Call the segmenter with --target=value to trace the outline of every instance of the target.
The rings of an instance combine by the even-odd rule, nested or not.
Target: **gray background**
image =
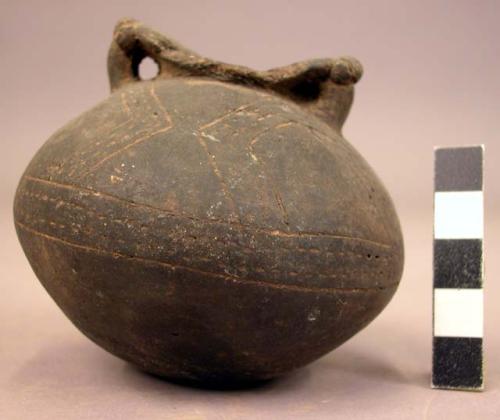
[[[355,418],[414,419],[426,418],[491,419],[500,417],[500,385],[499,282],[499,204],[500,60],[500,2],[496,1],[213,1],[0,1],[0,135],[2,147],[0,178],[0,419],[106,418],[193,419]],[[234,392],[205,391],[179,387],[143,374],[93,345],[66,320],[34,277],[16,240],[11,215],[12,200],[18,178],[35,152],[55,130],[108,95],[105,59],[114,23],[123,16],[135,17],[200,53],[219,60],[264,69],[309,58],[350,54],[360,59],[366,69],[343,133],[373,166],[394,197],[405,235],[407,260],[401,288],[385,312],[364,331],[334,352],[308,367],[260,389]],[[433,145],[465,145],[478,143],[486,144],[486,213],[487,281],[486,314],[487,388],[483,394],[430,390],[432,190]]]

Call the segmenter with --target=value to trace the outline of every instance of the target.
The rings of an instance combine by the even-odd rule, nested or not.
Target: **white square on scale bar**
[[[483,191],[460,191],[458,192],[436,192],[434,206],[434,237],[437,239],[479,239],[483,238]]]
[[[483,289],[453,289],[439,288],[434,290],[434,336],[439,337],[464,337],[479,338],[483,337]]]

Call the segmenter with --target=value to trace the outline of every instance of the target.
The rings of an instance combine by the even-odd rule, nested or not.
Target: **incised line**
[[[86,251],[113,257],[120,258],[154,264],[168,268],[172,270],[183,270],[194,273],[222,279],[222,280],[241,285],[252,285],[260,287],[289,291],[315,293],[336,294],[339,292],[363,292],[375,290],[384,290],[389,288],[396,287],[399,283],[388,284],[390,285],[362,288],[323,288],[319,287],[315,288],[307,287],[296,285],[289,285],[270,283],[263,281],[248,279],[206,271],[186,266],[173,264],[150,258],[129,255],[71,242],[36,230],[29,227],[20,222],[16,221],[17,225],[24,230],[48,240]]]
[[[285,207],[279,191],[278,192],[276,189],[275,194],[276,201],[280,210],[282,214],[283,219],[283,223],[288,226],[289,224],[288,218],[288,214]]]
[[[161,128],[154,131],[146,134],[136,139],[132,142],[102,158],[102,159],[91,167],[85,174],[86,175],[91,172],[95,171],[99,167],[103,165],[103,164],[117,155],[122,153],[129,149],[138,145],[158,134],[165,132],[171,129],[173,125],[170,116],[158,97],[154,89],[154,85],[152,85],[149,92],[152,97],[161,111],[166,121],[166,125]],[[123,101],[123,95],[122,98]]]
[[[266,133],[274,129],[277,129],[289,126],[292,123],[286,122],[288,123],[280,123],[263,130],[252,138],[249,142],[248,146],[249,152],[253,160],[260,166],[261,170],[265,177],[267,185],[272,191],[280,213],[283,222],[287,227],[289,224],[288,215],[287,211],[280,194],[277,188],[272,184],[271,179],[263,162],[259,160],[253,148],[256,142]]]
[[[341,235],[325,232],[313,232],[307,231],[293,232],[289,232],[276,229],[269,229],[237,222],[214,218],[202,218],[180,213],[175,213],[165,209],[142,203],[138,203],[118,197],[108,193],[97,191],[92,189],[31,176],[25,174],[24,179],[48,185],[79,192],[85,192],[101,198],[107,199],[118,202],[124,205],[141,209],[146,209],[168,215],[202,223],[212,223],[224,225],[229,225],[238,228],[253,230],[255,232],[271,236],[288,238],[301,237],[323,237],[331,239],[348,240],[363,242],[386,249],[392,249],[391,245],[364,238]]]
[[[205,141],[199,132],[196,136],[198,141],[205,153],[207,157],[209,163],[215,175],[218,179],[222,189],[223,194],[225,197],[233,213],[237,216],[238,220],[240,220],[236,205],[221,173],[219,169],[214,155],[211,154]]]
[[[121,100],[122,104],[123,107],[126,113],[130,118],[131,115],[131,111],[129,106],[128,105],[125,94],[123,91],[120,95]]]
[[[103,165],[103,164],[117,155],[122,153],[129,149],[138,145],[158,134],[168,131],[172,127],[164,127],[157,130],[146,134],[138,138],[132,142],[121,148],[111,153],[102,159],[90,168],[85,174],[86,175],[91,172],[95,171],[99,167]]]
[[[198,128],[198,131],[202,131],[215,125],[222,121],[228,117],[234,114],[236,114],[256,104],[257,103],[250,103],[252,104],[243,105],[237,108],[231,110],[222,115],[207,123],[206,123]]]
[[[98,155],[95,148],[99,145],[95,143],[100,143],[100,140],[96,140],[80,152],[80,157],[84,165],[86,165],[89,159]],[[120,129],[128,124],[132,122],[132,118],[129,116],[128,118],[112,128],[112,129],[109,133],[110,138],[113,138],[113,134]],[[68,175],[73,175],[77,169],[75,165],[68,173]],[[86,171],[83,176],[87,175],[90,171]],[[89,155],[91,155],[90,158],[84,158]],[[63,165],[60,167],[64,167],[64,163]]]
[[[267,128],[261,131],[252,138],[249,142],[249,147],[252,148],[255,144],[256,142],[260,140],[261,136],[271,130],[284,128],[293,124],[295,122],[293,121],[289,121],[284,123],[281,122],[273,126]]]
[[[124,224],[135,222],[140,223],[136,219],[125,216],[123,219],[117,218],[110,218],[104,213],[100,213],[91,208],[69,201],[60,198],[50,197],[46,194],[29,192],[25,190],[22,190],[18,193],[31,200],[32,198],[53,203],[56,210],[60,207],[64,206],[76,209],[85,212],[89,215],[103,221],[109,221],[113,223]],[[359,258],[366,258],[367,252],[360,253],[352,250],[345,250],[334,252],[327,250],[322,250],[316,247],[304,248],[299,246],[292,249],[296,252],[314,254],[326,259],[334,258],[338,256],[342,257],[346,255]],[[387,260],[391,258],[386,255],[378,255],[378,252],[372,262],[380,261],[381,265],[387,265]],[[236,244],[243,248],[245,253],[255,253],[256,249],[242,243]],[[39,222],[46,223],[46,219],[38,219]],[[298,275],[298,273],[291,273],[291,275]],[[339,274],[340,278],[346,275]],[[153,229],[152,225],[147,226]],[[227,240],[228,245],[231,240]]]
[[[281,123],[273,127],[276,129],[279,129],[287,127],[293,124],[292,120],[287,122]]]
[[[124,126],[132,122],[132,113],[126,99],[125,91],[120,94],[122,106],[124,110],[127,115],[126,119],[112,128],[109,133],[110,136]],[[90,152],[95,151],[94,147],[96,147],[96,143],[100,143],[99,139],[89,144],[85,149],[80,152],[80,156],[82,157],[82,161],[84,156]],[[70,174],[75,172],[75,168],[73,168]]]
[[[163,115],[167,124],[166,123],[167,128],[172,126],[172,121],[170,115],[162,103],[160,99],[157,95],[154,84],[151,85],[150,93],[151,95],[157,103],[158,107],[162,110]]]

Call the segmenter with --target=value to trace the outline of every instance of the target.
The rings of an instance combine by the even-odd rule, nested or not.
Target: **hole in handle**
[[[305,79],[307,80],[302,80],[290,89],[290,91],[297,99],[305,101],[313,101],[318,99],[321,93],[321,80],[309,80]]]
[[[144,56],[141,60],[138,65],[138,75],[139,79],[144,81],[151,80],[158,76],[160,70],[159,65],[154,59],[148,56]]]

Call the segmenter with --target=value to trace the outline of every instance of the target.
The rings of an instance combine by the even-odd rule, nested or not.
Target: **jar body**
[[[397,288],[403,265],[402,238],[397,217],[387,192],[363,158],[332,128],[289,100],[259,90],[204,79],[177,78],[163,81],[142,82],[118,89],[110,97],[57,132],[36,155],[21,180],[15,200],[16,227],[25,253],[40,281],[71,321],[88,337],[112,353],[160,376],[206,381],[240,381],[272,378],[304,365],[332,350],[368,324],[385,306]]]

